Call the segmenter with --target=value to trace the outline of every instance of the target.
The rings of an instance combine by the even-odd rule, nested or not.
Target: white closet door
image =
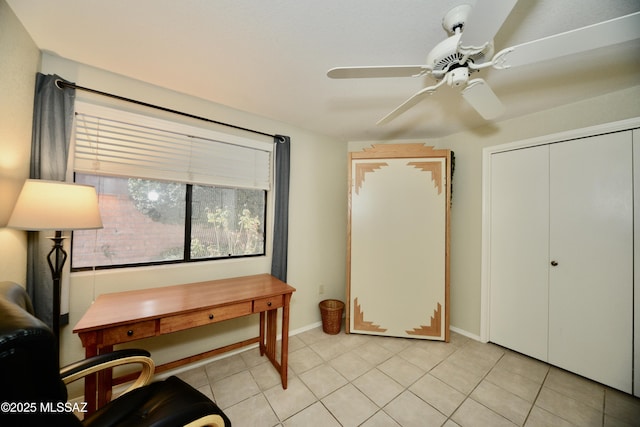
[[[532,148],[493,154],[491,158],[491,254],[490,269],[491,279],[490,302],[490,341],[497,343],[542,360],[547,360],[548,308],[548,285],[549,185],[549,146],[540,146]]]
[[[633,281],[633,209],[631,132],[627,131],[550,145],[550,170],[551,174],[550,197],[550,262],[558,264],[550,268],[549,283],[549,362],[627,392],[631,392],[632,369]]]

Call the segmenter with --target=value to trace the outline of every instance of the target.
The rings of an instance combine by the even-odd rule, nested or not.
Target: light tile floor
[[[252,349],[182,373],[180,377],[214,399],[230,418],[234,427],[309,426],[408,426],[491,426],[549,426],[553,427],[572,426],[640,426],[640,400],[626,394],[495,345],[480,343],[453,332],[450,343],[349,334],[327,335],[318,327],[290,338],[289,365],[289,382],[287,390],[282,390],[279,375],[265,357],[260,357],[257,349]]]

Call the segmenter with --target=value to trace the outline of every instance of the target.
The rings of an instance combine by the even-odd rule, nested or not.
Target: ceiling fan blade
[[[490,120],[500,116],[504,113],[504,106],[487,83],[482,79],[478,78],[469,81],[465,89],[461,91],[463,98],[486,120]]]
[[[507,48],[497,53],[492,60],[493,67],[500,69],[509,68],[552,59],[585,51],[613,45],[640,38],[640,11],[631,14],[566,32],[561,33]]]
[[[517,2],[517,0],[483,0],[482,2],[478,2],[471,12],[464,26],[459,43],[459,47],[463,53],[467,51],[474,52],[482,49],[486,44],[491,42],[503,24]]]
[[[424,88],[416,93],[400,105],[395,109],[385,116],[376,123],[378,125],[383,125],[391,121],[411,108],[417,104],[421,101],[427,96],[431,94],[436,91],[436,89],[443,85],[445,82],[445,78],[435,85]]]
[[[338,67],[330,69],[327,73],[328,77],[336,79],[355,78],[374,78],[397,77],[415,77],[423,75],[431,71],[431,68],[424,65],[410,65],[406,66],[380,66],[358,67]]]

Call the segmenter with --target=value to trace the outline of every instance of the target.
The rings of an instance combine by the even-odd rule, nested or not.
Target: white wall
[[[451,240],[450,323],[452,327],[476,338],[480,337],[481,295],[482,227],[482,149],[486,147],[559,132],[602,124],[640,116],[640,85],[625,90],[544,111],[524,117],[496,123],[480,128],[455,134],[444,138],[431,140],[389,141],[394,142],[417,142],[453,150],[455,154],[455,173],[453,179],[453,202],[451,212]],[[356,151],[372,143],[371,142],[349,142],[349,150]]]
[[[24,28],[4,0],[0,0],[0,77],[0,151],[0,281],[9,280],[24,284],[26,280],[26,232],[3,228],[8,220],[24,180],[28,178],[31,143],[32,114],[35,77],[40,65],[40,52]]]
[[[293,296],[291,310],[291,330],[320,322],[318,302],[325,298],[344,298],[346,242],[346,153],[345,143],[281,123],[235,110],[206,101],[93,68],[44,53],[42,61],[42,73],[56,74],[79,85],[264,132],[288,135],[291,139],[290,212],[289,245],[290,249],[288,283],[297,289]],[[95,272],[71,273],[70,288],[70,325],[63,328],[61,362],[66,363],[83,357],[84,353],[79,339],[71,330],[96,297],[102,293],[184,283],[235,276],[270,272],[269,258],[251,258],[158,267],[121,269]],[[147,340],[142,345],[151,351],[156,363],[160,364],[208,350],[232,342],[257,336],[257,315],[249,318]],[[107,104],[116,102],[77,90],[76,98]],[[145,113],[166,117],[166,114],[146,108]],[[124,108],[140,110],[130,104],[118,104]],[[319,295],[319,285],[325,285],[325,295]],[[175,116],[176,120],[189,120]],[[223,131],[230,131],[223,127],[217,127]]]

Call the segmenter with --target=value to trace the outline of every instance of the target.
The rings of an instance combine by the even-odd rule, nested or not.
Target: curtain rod
[[[228,127],[269,137],[276,138],[281,142],[285,141],[283,137],[239,126],[218,121],[203,117],[156,105],[132,99],[109,93],[81,86],[58,79],[55,82],[60,89],[64,89],[66,87],[84,91],[103,96],[143,106],[152,108],[171,113],[195,119]]]

